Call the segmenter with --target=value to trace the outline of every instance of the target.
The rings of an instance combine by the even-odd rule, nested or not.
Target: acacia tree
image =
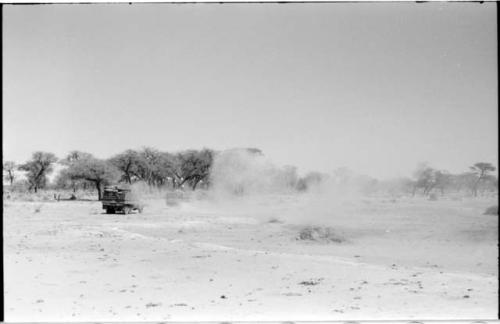
[[[418,188],[423,188],[423,194],[426,195],[431,192],[436,185],[437,184],[436,180],[437,170],[436,170],[429,166],[425,163],[422,163],[417,166],[417,170],[414,173],[414,177],[416,180],[414,184],[413,195],[414,196]]]
[[[472,190],[473,190],[473,194],[476,198],[477,196],[477,190],[479,185],[482,180],[486,178],[489,174],[489,172],[493,172],[497,169],[490,163],[483,162],[479,162],[474,164],[474,165],[470,167],[471,170],[477,177]]]
[[[181,162],[178,154],[173,154],[166,152],[162,152],[160,157],[159,168],[159,176],[166,182],[170,180],[172,185],[174,189],[178,187],[182,181],[182,177]]]
[[[98,194],[98,199],[102,200],[102,190],[104,185],[110,184],[118,180],[120,176],[119,170],[113,165],[107,161],[94,158],[88,158],[86,159],[78,160],[70,165],[66,172],[71,179],[81,179],[90,182],[94,184]]]
[[[162,184],[162,179],[160,175],[160,171],[161,153],[159,150],[149,147],[145,147],[139,152],[139,156],[137,174],[138,178],[146,182],[150,186],[154,185],[158,186]]]
[[[131,183],[135,180],[141,180],[145,182],[149,185],[158,187],[169,183],[174,188],[179,187],[185,183],[189,183],[191,187],[195,188],[202,181],[206,180],[208,176],[208,171],[212,162],[212,151],[208,150],[204,150],[200,151],[192,150],[175,154],[160,151],[150,147],[145,147],[139,151],[128,150],[113,157],[109,161],[119,169],[122,174],[122,181]]]
[[[12,186],[13,183],[15,178],[15,174],[14,172],[17,168],[17,166],[15,162],[11,161],[6,161],[4,162],[3,163],[3,171],[6,172],[5,179],[5,180],[9,181],[10,185]]]
[[[195,190],[198,184],[203,181],[207,181],[209,176],[210,169],[212,165],[214,152],[208,149],[204,149],[200,151],[194,150],[189,150],[178,154],[178,157],[180,165],[180,177],[181,181],[178,186],[182,186],[185,182],[189,183],[193,190]]]
[[[53,171],[52,165],[58,160],[53,153],[43,152],[33,152],[32,159],[19,167],[20,171],[21,170],[27,171],[27,176],[29,184],[29,190],[34,189],[35,193],[39,189],[45,187],[47,181],[46,176]]]
[[[140,153],[134,150],[127,150],[114,156],[109,160],[115,167],[121,171],[122,175],[121,180],[130,184],[135,180],[142,178],[140,170],[146,171],[145,163],[146,161]],[[144,172],[145,175],[148,172]]]
[[[56,179],[56,186],[60,188],[71,188],[75,193],[78,187],[83,187],[83,189],[87,189],[88,183],[86,180],[82,179],[73,178],[71,174],[66,168],[61,171]],[[95,159],[92,154],[85,152],[75,150],[68,153],[68,155],[63,159],[59,162],[64,165],[69,167],[79,161],[91,159]]]

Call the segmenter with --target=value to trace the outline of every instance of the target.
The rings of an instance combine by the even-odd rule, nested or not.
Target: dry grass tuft
[[[320,284],[323,279],[324,278],[319,278],[317,279],[312,279],[300,282],[299,285],[310,286],[314,286]]]
[[[333,228],[327,227],[317,227],[309,226],[300,230],[297,240],[310,241],[323,242],[327,242],[342,243],[346,241],[346,239],[335,231]]]

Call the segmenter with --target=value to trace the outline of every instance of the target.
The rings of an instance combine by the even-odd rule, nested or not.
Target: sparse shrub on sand
[[[491,206],[487,208],[483,214],[484,215],[498,215],[498,206],[496,205],[492,206]]]
[[[279,224],[283,223],[283,221],[277,218],[273,217],[269,219],[268,222],[269,223],[281,223]]]
[[[312,279],[300,282],[299,285],[310,286],[314,286],[320,284],[323,279],[324,278],[319,278],[317,279]]]
[[[346,242],[345,238],[340,235],[333,229],[329,227],[317,227],[309,226],[300,230],[297,240],[324,242],[328,243],[330,242],[339,243]]]
[[[89,199],[80,199],[82,196],[89,197],[93,197],[94,193],[90,196],[88,192],[83,191],[79,192],[78,197],[74,197],[75,199],[69,198],[74,194],[69,191],[59,190],[55,191],[49,190],[40,190],[36,193],[27,191],[23,192],[18,192],[14,191],[9,194],[10,198],[9,199],[13,201],[39,202],[51,202],[61,200],[87,200]],[[91,199],[95,201],[95,198]]]

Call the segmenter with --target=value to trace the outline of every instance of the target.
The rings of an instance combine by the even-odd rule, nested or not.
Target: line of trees
[[[51,185],[57,189],[70,189],[74,191],[90,189],[96,190],[99,199],[102,199],[102,190],[105,185],[120,183],[132,184],[141,181],[152,187],[158,187],[174,189],[190,188],[193,190],[210,187],[210,174],[216,152],[210,149],[190,150],[174,153],[161,151],[150,147],[135,150],[126,150],[107,159],[100,159],[87,152],[73,151],[60,160],[54,154],[47,152],[35,152],[29,161],[19,165],[11,161],[3,162],[4,179],[14,188],[16,184],[17,170],[25,171],[24,185],[27,190],[36,192],[48,186],[47,176],[53,171],[56,161],[64,166]],[[480,191],[498,191],[498,178],[492,174],[496,169],[491,163],[479,162],[471,166],[469,171],[458,174],[452,174],[446,171],[433,168],[426,164],[419,164],[412,177],[384,183],[372,178],[362,179],[357,177],[354,184],[365,192],[373,192],[379,190],[385,190],[427,195],[437,191],[443,194],[447,192],[466,192],[476,197]],[[345,170],[339,169],[332,176],[317,172],[311,172],[302,177],[297,177],[295,168],[291,167],[283,172],[288,186],[301,192],[328,180],[338,186],[347,188],[354,176]],[[260,149],[245,149],[252,154],[262,155]]]
[[[497,169],[490,163],[482,162],[478,162],[469,168],[469,171],[457,174],[452,174],[444,170],[435,169],[426,164],[420,164],[417,168],[413,175],[413,180],[408,181],[408,185],[412,187],[412,191],[413,197],[419,190],[424,195],[429,195],[434,189],[444,195],[445,191],[453,191],[458,192],[466,190],[476,198],[480,188],[484,191],[498,191],[498,178],[491,174]]]
[[[146,147],[139,150],[127,150],[108,159],[98,159],[88,152],[72,151],[64,159],[58,159],[54,154],[46,152],[35,152],[30,160],[24,164],[18,165],[11,161],[3,162],[3,168],[6,180],[13,186],[16,177],[15,170],[26,171],[27,189],[36,192],[40,189],[46,188],[48,184],[47,177],[53,170],[54,163],[59,162],[64,167],[55,179],[54,187],[58,189],[70,189],[74,190],[94,188],[97,192],[98,198],[102,198],[103,186],[119,182],[130,184],[141,181],[155,187],[169,187],[175,189],[188,186],[194,190],[202,184],[207,188],[209,172],[213,159],[214,151],[209,149],[195,150],[189,150],[177,153],[163,152],[153,148]]]

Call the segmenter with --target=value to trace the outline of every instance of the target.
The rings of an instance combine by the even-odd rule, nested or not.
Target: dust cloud
[[[231,149],[219,153],[214,160],[210,176],[211,189],[207,192],[206,199],[197,202],[198,206],[214,211],[218,209],[220,212],[251,217],[263,221],[278,221],[290,224],[325,226],[332,223],[339,215],[346,216],[354,203],[361,198],[365,183],[345,169],[338,170],[337,174],[332,175],[322,174],[311,174],[299,176],[295,168],[288,166],[279,167],[259,152],[243,149]]]

